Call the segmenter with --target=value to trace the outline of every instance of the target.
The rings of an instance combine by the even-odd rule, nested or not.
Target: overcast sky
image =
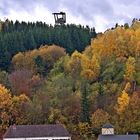
[[[45,22],[49,24],[54,24],[54,21],[52,13],[54,12],[58,12],[62,11],[66,12],[67,16],[67,23],[72,23],[77,24],[88,25],[91,27],[95,27],[95,28],[97,32],[104,31],[108,28],[114,27],[113,26],[117,23],[122,24],[127,23],[125,22],[131,23],[132,19],[135,18],[140,18],[140,0],[0,0],[0,19],[3,20],[7,18],[8,18],[15,21],[16,19],[20,21],[41,21]]]

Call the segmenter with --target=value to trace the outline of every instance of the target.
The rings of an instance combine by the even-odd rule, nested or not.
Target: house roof
[[[4,138],[22,138],[37,137],[70,137],[70,135],[66,129],[61,125],[60,124],[56,124],[54,125],[50,124],[48,125],[24,125],[10,126],[6,133],[5,132]]]
[[[99,135],[98,140],[138,140],[138,135]]]
[[[101,127],[104,128],[114,128],[113,125],[112,125],[109,123],[106,124]]]

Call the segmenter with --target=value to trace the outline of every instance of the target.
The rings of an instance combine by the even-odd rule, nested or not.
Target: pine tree
[[[82,93],[81,100],[81,121],[84,122],[89,122],[90,118],[89,113],[90,108],[89,110],[90,107],[88,97],[88,83],[85,81],[83,81],[81,85],[81,95]]]

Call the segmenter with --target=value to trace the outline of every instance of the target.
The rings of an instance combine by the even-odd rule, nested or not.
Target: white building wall
[[[69,137],[40,137],[36,138],[26,138],[26,140],[50,140],[55,139],[58,140],[56,139],[60,140],[62,139],[71,140],[71,138]]]
[[[114,134],[114,128],[102,128],[102,135],[110,135]]]
[[[25,140],[25,138],[3,138],[3,140]]]

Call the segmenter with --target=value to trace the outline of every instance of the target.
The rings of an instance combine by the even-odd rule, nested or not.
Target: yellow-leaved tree
[[[125,86],[124,91],[129,92],[131,87],[131,86],[130,82],[127,82]]]
[[[91,128],[89,124],[90,123],[84,122],[85,123],[80,122],[78,125],[79,133],[79,135],[85,137],[83,138],[88,139],[88,136],[91,135]]]
[[[0,131],[4,130],[10,125],[14,123],[20,124],[24,124],[27,123],[25,110],[26,109],[28,104],[30,101],[30,100],[27,96],[23,94],[24,95],[16,96],[12,97],[12,95],[10,91],[11,90],[9,90],[2,85],[0,83]]]
[[[100,71],[100,63],[99,58],[95,55],[93,55],[91,59],[87,57],[87,56],[83,54],[82,57],[82,68],[81,75],[88,80],[92,81],[97,79],[99,75]]]
[[[122,96],[118,97],[117,104],[117,113],[119,114],[123,113],[129,104],[130,97],[129,97],[128,93],[125,92],[127,91],[123,90],[121,95]]]
[[[135,75],[136,71],[135,68],[136,62],[134,57],[129,57],[126,62],[126,68],[124,77],[127,81],[132,82],[135,80]]]
[[[32,50],[30,51],[20,53],[22,52],[20,52],[13,56],[12,61],[12,62],[14,69],[18,70],[19,69],[27,69],[32,71],[36,73],[40,72],[37,70],[43,69],[43,73],[45,70],[46,72],[51,69],[52,69],[53,66],[55,62],[61,58],[62,57],[66,55],[65,49],[61,47],[54,45],[49,46],[45,45],[44,46],[40,46],[40,47],[41,48]]]
[[[11,116],[12,108],[12,98],[9,90],[4,87],[4,86],[0,84],[0,121],[1,125],[0,126],[0,130],[6,129],[7,125],[8,127],[9,120]]]
[[[127,119],[128,107],[130,102],[130,98],[128,94],[125,90],[123,90],[120,97],[118,97],[116,108],[117,114],[115,116],[115,120],[117,120],[115,126],[116,124],[115,128],[116,126],[116,132],[119,133],[126,133],[127,131],[127,121],[126,117]]]
[[[74,79],[78,78],[81,72],[81,62],[82,54],[77,51],[75,51],[71,56],[71,57],[67,64],[67,69],[73,78]]]

